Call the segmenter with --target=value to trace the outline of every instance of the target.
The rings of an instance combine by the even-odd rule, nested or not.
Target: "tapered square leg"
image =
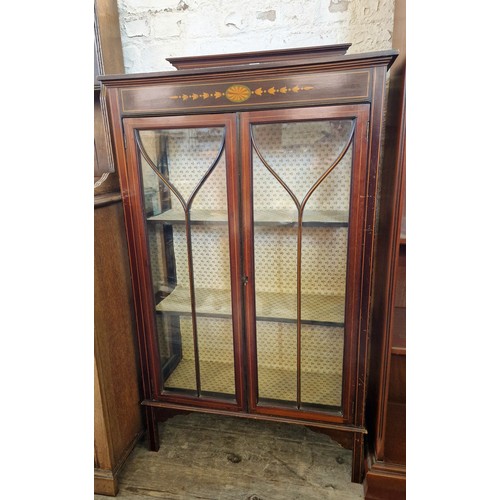
[[[147,406],[146,409],[146,418],[147,430],[149,441],[149,447],[151,451],[158,451],[160,445],[158,431],[158,422],[155,413],[155,409]]]

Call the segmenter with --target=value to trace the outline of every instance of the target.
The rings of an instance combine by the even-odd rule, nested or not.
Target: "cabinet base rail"
[[[188,412],[195,412],[211,414],[232,416],[233,417],[248,418],[256,420],[273,421],[286,423],[319,427],[347,432],[356,433],[367,434],[367,429],[364,427],[342,424],[324,422],[316,420],[289,418],[271,415],[266,415],[241,411],[233,411],[223,410],[201,407],[190,406],[151,400],[145,400],[140,404],[157,409],[174,410]]]
[[[352,472],[351,481],[361,484],[364,474],[364,437],[367,432],[366,428],[352,425],[324,422],[312,420],[281,417],[282,416],[267,415],[237,411],[224,410],[183,405],[159,401],[149,400],[145,400],[141,403],[145,408],[151,451],[158,451],[159,447],[158,430],[158,422],[165,420],[171,417],[173,412],[187,413],[194,412],[252,419],[256,420],[269,421],[314,427],[319,430],[321,429],[345,433],[353,437],[353,453]]]

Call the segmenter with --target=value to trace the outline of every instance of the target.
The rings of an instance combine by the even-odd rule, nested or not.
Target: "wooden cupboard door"
[[[173,402],[206,405],[211,403],[234,409],[242,406],[241,291],[240,253],[238,217],[238,196],[235,151],[235,116],[231,115],[125,119],[124,123],[127,140],[128,181],[134,190],[130,197],[130,213],[141,230],[133,232],[143,236],[137,240],[142,256],[136,256],[138,298],[144,323],[145,353],[153,370],[153,398]]]
[[[341,422],[350,420],[356,380],[356,358],[360,303],[360,282],[363,229],[363,206],[367,176],[366,145],[369,105],[359,105],[241,113],[242,155],[242,178],[244,254],[244,272],[248,279],[245,302],[250,394],[250,410],[254,412]]]

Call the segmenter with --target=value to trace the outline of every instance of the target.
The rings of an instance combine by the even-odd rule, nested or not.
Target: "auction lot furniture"
[[[170,60],[180,70],[160,73],[101,76],[119,173],[127,233],[142,372],[145,410],[151,449],[159,449],[157,422],[177,411],[196,411],[310,425],[332,433],[353,450],[352,480],[360,483],[363,474],[369,314],[373,289],[371,281],[375,233],[376,192],[386,73],[398,53],[391,51],[345,56],[346,45],[256,53]]]

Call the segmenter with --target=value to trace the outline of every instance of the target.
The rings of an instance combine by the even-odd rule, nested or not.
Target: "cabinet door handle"
[[[246,286],[248,283],[248,276],[243,276],[242,279],[242,283]]]

